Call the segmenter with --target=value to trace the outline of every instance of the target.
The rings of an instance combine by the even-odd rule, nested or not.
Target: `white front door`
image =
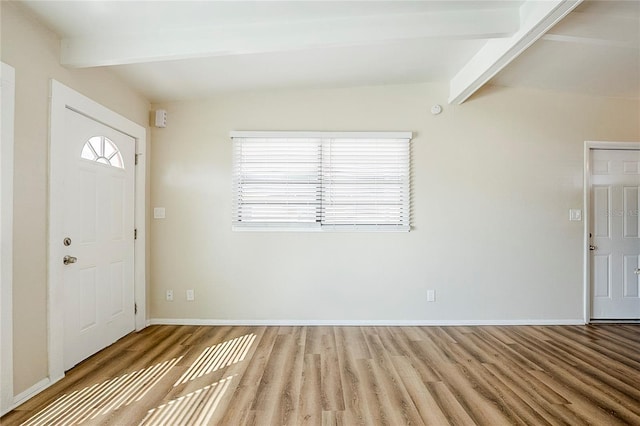
[[[640,150],[592,150],[591,154],[590,175],[590,253],[591,303],[591,319],[640,319]]]
[[[66,153],[60,157],[64,163],[63,241],[59,241],[65,257],[59,261],[64,263],[63,275],[65,319],[64,330],[64,370],[68,369],[135,329],[134,302],[134,226],[135,142],[133,138],[71,110],[65,111]]]

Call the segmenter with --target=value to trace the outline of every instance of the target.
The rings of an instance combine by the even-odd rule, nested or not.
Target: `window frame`
[[[405,131],[397,132],[382,131],[366,132],[324,132],[302,131],[231,131],[230,136],[233,144],[232,185],[233,202],[232,215],[232,231],[322,232],[339,232],[343,231],[358,232],[409,232],[411,228],[411,141],[414,133]],[[252,139],[318,139],[320,155],[318,162],[320,169],[320,189],[318,201],[319,210],[323,210],[323,205],[325,194],[325,166],[322,155],[326,148],[326,144],[332,144],[341,139],[347,140],[362,139],[379,141],[384,140],[406,140],[406,164],[398,163],[405,169],[403,187],[399,194],[404,194],[407,199],[402,205],[406,210],[406,214],[400,214],[401,222],[388,224],[333,224],[323,223],[323,214],[318,215],[315,223],[291,222],[252,223],[240,224],[237,220],[241,203],[239,205],[240,189],[239,155],[237,151],[236,139]]]

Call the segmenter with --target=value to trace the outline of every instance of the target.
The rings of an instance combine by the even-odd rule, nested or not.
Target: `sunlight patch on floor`
[[[155,426],[166,425],[204,425],[208,424],[215,411],[228,388],[231,381],[234,376],[230,376],[226,378],[193,392],[178,398],[149,411],[147,415],[140,425],[151,425]]]
[[[231,365],[243,361],[256,337],[255,334],[249,334],[206,348],[174,385],[174,387]]]
[[[122,375],[98,384],[64,395],[24,423],[25,426],[49,425],[64,425],[79,424],[116,410],[121,407],[140,400],[145,396],[147,392],[157,384],[182,357],[179,357],[144,369]]]

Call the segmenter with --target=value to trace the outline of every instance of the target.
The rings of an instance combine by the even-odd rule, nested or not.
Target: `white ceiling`
[[[460,103],[488,81],[500,85],[569,91],[606,96],[640,98],[640,1],[545,0],[457,1],[134,1],[43,1],[23,0],[18,2],[61,37],[61,64],[74,67],[108,66],[152,102],[203,98],[223,92],[296,87],[335,87],[422,82],[450,82],[450,101]]]

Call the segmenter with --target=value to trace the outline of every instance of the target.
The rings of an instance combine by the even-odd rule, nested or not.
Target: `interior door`
[[[640,319],[640,216],[640,150],[592,150],[591,154],[590,175],[590,252],[591,302],[591,319],[619,319],[623,320]]]
[[[64,248],[64,258],[59,260],[65,264],[63,275],[65,315],[64,338],[64,369],[68,369],[135,329],[134,296],[134,231],[135,139],[71,110],[67,109],[65,119],[67,138],[65,162],[63,229],[65,237],[60,243]]]

